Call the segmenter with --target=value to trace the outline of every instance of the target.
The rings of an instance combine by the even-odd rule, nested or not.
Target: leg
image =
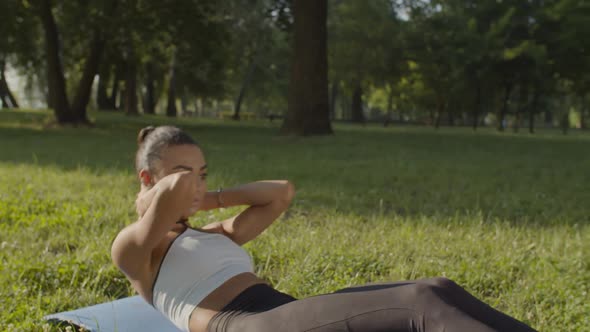
[[[510,316],[503,313],[493,308],[475,297],[463,288],[451,280],[443,277],[437,278],[413,280],[415,283],[428,285],[432,287],[454,307],[459,309],[473,318],[499,331],[529,332],[536,331],[523,323]],[[368,286],[357,286],[337,291],[342,292],[354,291],[359,288],[361,290]],[[396,284],[394,283],[378,283],[371,286],[387,285]]]
[[[325,294],[291,302],[261,313],[248,314],[238,317],[228,324],[227,332],[243,332],[250,331],[265,332],[286,331],[301,332],[305,331],[322,332],[397,332],[414,331],[418,332],[443,331],[451,332],[456,331],[491,332],[497,331],[467,314],[459,308],[455,307],[438,288],[427,283],[411,282],[402,282],[382,285],[370,285],[345,289],[331,294]]]
[[[442,292],[453,302],[454,306],[461,308],[469,315],[495,329],[501,331],[535,331],[532,328],[510,316],[503,313],[493,308],[475,297],[463,288],[451,280],[444,278],[434,278],[430,279],[424,279],[423,281],[441,289]]]

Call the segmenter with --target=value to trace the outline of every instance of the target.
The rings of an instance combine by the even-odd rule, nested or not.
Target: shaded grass
[[[590,307],[586,302],[590,280],[590,212],[589,135],[578,134],[564,137],[550,130],[537,135],[499,134],[485,129],[475,134],[466,129],[395,128],[361,127],[339,124],[333,137],[296,138],[276,136],[278,124],[221,122],[212,120],[180,119],[171,122],[188,130],[202,144],[210,167],[209,188],[224,187],[259,179],[288,178],[297,185],[297,197],[289,211],[257,240],[246,245],[256,264],[257,272],[283,291],[302,297],[333,291],[343,287],[371,282],[400,280],[446,275],[489,303],[543,331],[588,331]],[[95,114],[96,128],[42,128],[47,119],[43,112],[0,112],[0,239],[1,251],[0,330],[41,330],[41,316],[134,294],[122,275],[112,266],[109,256],[110,242],[120,228],[134,220],[133,200],[137,189],[132,166],[136,132],[145,125],[170,123],[162,117],[130,118],[115,114]],[[198,214],[191,222],[199,226],[240,211],[236,208]]]

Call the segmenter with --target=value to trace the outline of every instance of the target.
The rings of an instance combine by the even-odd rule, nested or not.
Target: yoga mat
[[[163,315],[146,302],[139,296],[133,296],[109,302],[60,313],[53,314],[45,316],[44,319],[50,322],[58,322],[62,321],[69,322],[92,332],[182,332]]]

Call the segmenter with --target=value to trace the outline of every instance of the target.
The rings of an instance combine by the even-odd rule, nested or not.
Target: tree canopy
[[[87,107],[111,110],[123,110],[129,114],[151,114],[217,116],[230,113],[235,120],[243,113],[285,118],[284,133],[296,117],[304,128],[292,132],[311,134],[316,123],[335,120],[354,121],[410,122],[435,125],[469,125],[474,127],[494,122],[500,131],[509,126],[516,130],[526,123],[532,133],[536,123],[568,125],[570,110],[578,113],[581,128],[588,112],[588,92],[590,88],[590,19],[590,4],[580,0],[483,1],[431,0],[326,1],[326,14],[301,36],[297,31],[297,7],[302,8],[304,20],[315,16],[323,10],[314,6],[307,7],[305,0],[232,0],[223,2],[178,0],[95,0],[83,2],[56,0],[29,1],[7,0],[0,3],[0,101],[4,107],[18,107],[17,97],[4,79],[5,67],[14,68],[46,95],[47,104],[61,123],[87,123]],[[305,102],[306,94],[294,97],[295,90],[314,85],[304,70],[325,71],[326,78],[312,90],[326,96],[325,107],[310,111],[293,104]],[[299,64],[307,56],[317,64],[308,68]],[[326,48],[326,65],[322,66],[321,51]]]

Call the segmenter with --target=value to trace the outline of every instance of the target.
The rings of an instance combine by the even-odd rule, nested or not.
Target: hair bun
[[[147,136],[156,129],[154,126],[148,126],[140,130],[137,140],[139,145],[143,144]]]

